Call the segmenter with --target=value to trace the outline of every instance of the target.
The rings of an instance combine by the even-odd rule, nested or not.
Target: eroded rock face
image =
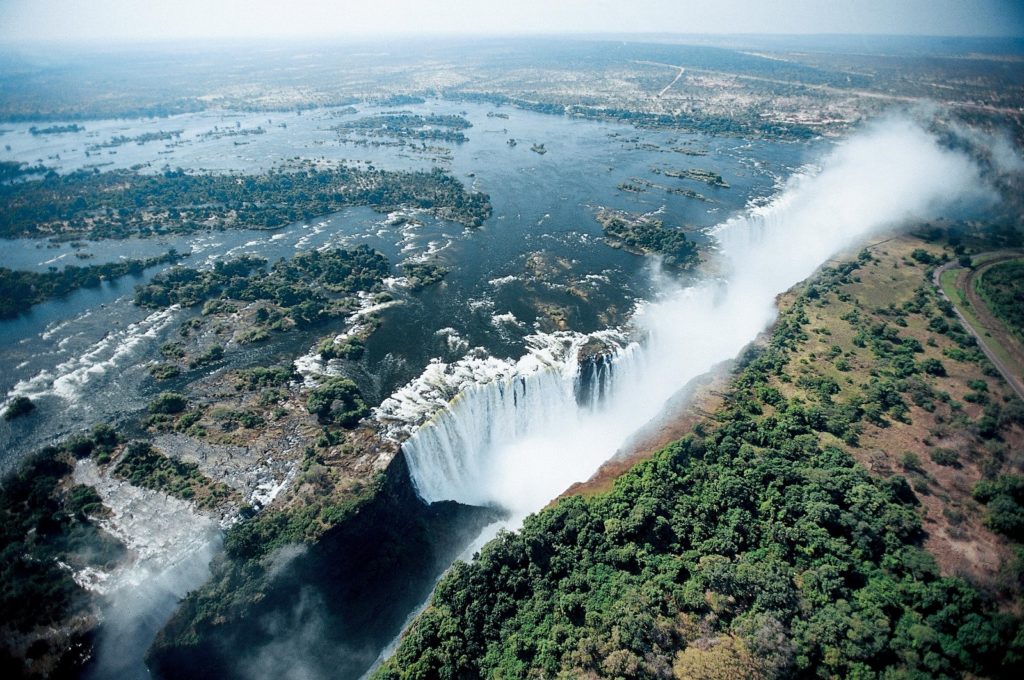
[[[101,497],[104,505],[110,509],[110,516],[95,520],[101,527],[123,543],[129,551],[128,559],[110,570],[87,569],[75,574],[76,581],[85,588],[108,596],[123,588],[134,588],[205,551],[218,532],[218,517],[200,511],[191,503],[171,497],[164,493],[137,486],[113,476],[111,469],[102,469],[91,459],[78,461],[74,473],[74,483],[93,486]]]
[[[247,585],[256,596],[219,609],[215,623],[198,623],[188,601],[161,632],[148,654],[155,677],[227,678],[278,677],[359,677],[372,665],[380,651],[401,631],[409,614],[425,601],[441,573],[485,526],[502,517],[496,509],[467,507],[450,501],[426,505],[415,493],[403,455],[396,455],[384,469],[379,489],[355,514],[327,531],[314,544],[285,546],[264,558],[258,581]],[[380,457],[366,463],[378,464]]]
[[[607,340],[599,337],[591,337],[578,351],[577,360],[579,368],[578,376],[575,386],[577,403],[584,404],[597,404],[603,397],[609,386],[615,357],[621,351],[621,347],[611,343]]]
[[[166,433],[155,437],[154,444],[164,455],[197,465],[201,472],[215,481],[223,482],[239,492],[250,506],[265,507],[277,498],[294,480],[297,469],[296,459],[301,456],[302,448],[307,442],[299,434],[286,432],[268,440],[255,440],[251,446],[238,446],[212,443],[177,433]]]

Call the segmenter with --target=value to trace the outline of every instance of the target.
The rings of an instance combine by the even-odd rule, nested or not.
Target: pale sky
[[[985,36],[1024,36],[1024,4],[1019,0],[500,0],[237,0],[0,0],[0,41],[140,41],[221,38],[372,36],[402,34],[429,35],[467,35],[579,33],[754,33],[787,34],[829,33]]]

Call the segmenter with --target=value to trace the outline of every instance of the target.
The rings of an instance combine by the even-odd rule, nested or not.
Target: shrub
[[[157,380],[166,380],[180,375],[180,369],[177,365],[164,363],[154,366],[149,370],[153,378]]]
[[[953,450],[942,448],[934,448],[929,451],[929,455],[932,461],[939,465],[950,467],[960,467],[960,463],[959,454]]]
[[[922,471],[920,458],[915,453],[907,451],[902,454],[900,458],[900,464],[905,470],[914,471]]]
[[[941,377],[947,375],[946,370],[942,362],[934,358],[928,358],[921,362],[920,367],[923,372],[929,375]]]
[[[189,363],[189,368],[197,368],[219,360],[224,357],[224,348],[217,344],[214,344],[203,353],[193,358]]]
[[[149,406],[149,411],[154,414],[174,414],[182,412],[185,408],[187,403],[186,398],[182,394],[175,392],[161,392]]]
[[[988,514],[985,521],[990,528],[1019,542],[1024,536],[1024,476],[1012,475],[1003,475],[993,480],[983,480],[976,485],[973,491],[974,498],[987,505]]]
[[[361,419],[369,413],[369,409],[363,400],[355,383],[347,378],[331,378],[322,385],[311,392],[307,400],[307,409],[311,414],[315,414],[321,423],[333,423],[346,427],[353,427]]]
[[[10,421],[28,414],[32,412],[36,407],[34,403],[31,399],[25,396],[18,396],[13,399],[11,403],[5,411],[3,415],[5,420]]]

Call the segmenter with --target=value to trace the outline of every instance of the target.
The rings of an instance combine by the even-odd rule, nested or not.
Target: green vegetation
[[[202,315],[236,315],[231,324],[237,327],[233,340],[242,345],[268,339],[271,332],[311,327],[323,321],[346,316],[357,308],[355,293],[375,290],[390,270],[387,258],[364,245],[350,250],[312,251],[298,254],[290,260],[279,260],[267,271],[265,259],[248,256],[229,261],[218,261],[212,269],[174,268],[155,277],[149,284],[137,288],[135,302],[140,305],[156,308],[177,304],[184,306],[202,306]],[[179,343],[167,343],[161,349],[162,354],[175,364],[182,360],[191,370],[219,361],[224,355],[224,347],[215,344],[186,359],[185,347]],[[362,350],[362,341],[375,327],[371,320],[361,337],[335,347],[324,345],[320,349],[332,355],[357,358]],[[185,337],[204,322],[201,318],[195,317],[182,324],[181,333]],[[246,312],[240,315],[240,302],[250,303]]]
[[[363,400],[355,383],[347,378],[334,377],[328,379],[320,386],[311,391],[307,399],[307,408],[310,413],[316,415],[319,421],[324,424],[334,424],[347,428],[353,427],[363,418],[369,414],[369,408]]]
[[[1015,260],[994,265],[986,270],[978,277],[976,285],[978,293],[983,297],[992,313],[1006,324],[1007,328],[1019,339],[1024,341],[1024,260]]]
[[[258,309],[252,321],[255,325],[244,332],[243,339],[249,342],[257,340],[271,330],[286,330],[292,326],[307,327],[328,319],[345,315],[351,310],[351,294],[374,289],[390,271],[385,257],[364,245],[351,250],[312,251],[298,254],[290,260],[280,260],[267,271],[265,259],[248,256],[225,262],[219,260],[211,271],[177,267],[157,276],[148,284],[136,289],[135,304],[156,308],[173,305],[194,306],[204,303],[203,310],[206,314],[237,311],[227,300],[250,302],[264,301],[276,306],[277,310]],[[210,348],[205,355],[191,359],[190,367],[194,368],[219,359],[223,352]],[[174,352],[173,358],[181,358],[184,353],[178,345],[167,349]]]
[[[187,433],[194,436],[205,436],[205,431],[202,426],[197,424],[202,417],[204,412],[196,408],[188,409],[188,400],[185,395],[177,392],[167,391],[160,393],[148,406],[149,415],[142,420],[142,426],[157,431],[165,431],[170,430]]]
[[[652,172],[674,178],[686,179],[704,183],[710,186],[722,188],[728,188],[729,184],[718,174],[708,170],[700,169],[690,169],[652,168]]]
[[[30,398],[23,396],[17,396],[11,402],[3,414],[5,420],[10,421],[28,414],[32,412],[36,407],[35,403]]]
[[[94,144],[89,146],[86,154],[104,149],[113,148],[132,143],[142,145],[154,141],[169,141],[179,139],[185,130],[177,130],[165,131],[161,130],[154,132],[148,132],[133,136],[117,135],[102,143]]]
[[[401,265],[403,272],[410,282],[410,290],[415,292],[423,289],[441,281],[452,270],[436,262],[420,262],[418,263],[406,263]]]
[[[256,367],[248,369],[243,369],[237,372],[239,388],[251,390],[264,387],[278,387],[286,385],[297,377],[292,365],[285,366]]]
[[[720,135],[736,135],[783,139],[811,139],[817,134],[812,127],[795,123],[774,122],[745,112],[741,114],[717,115],[697,112],[661,113],[633,110],[614,106],[581,104],[576,96],[572,96],[572,103],[559,103],[551,101],[538,101],[496,92],[454,91],[445,95],[450,98],[501,105],[552,115],[566,115],[574,117],[623,123],[645,128],[663,128],[681,131]]]
[[[67,125],[54,125],[43,128],[39,128],[35,126],[29,127],[29,132],[34,136],[56,134],[83,132],[85,128],[77,124],[69,124]]]
[[[198,355],[192,358],[189,362],[189,368],[192,369],[202,367],[220,360],[224,357],[224,348],[218,344],[214,344]]]
[[[65,175],[50,173],[43,178],[0,184],[0,237],[86,235],[96,238],[117,238],[167,232],[186,232],[227,227],[270,228],[331,213],[351,205],[368,205],[384,212],[403,207],[431,209],[441,217],[476,227],[492,213],[487,195],[467,192],[460,181],[440,171],[397,172],[341,167],[323,169],[304,167],[292,170],[277,170],[261,175],[191,174],[178,170],[149,175],[126,170],[113,170],[106,173],[78,171]]]
[[[394,657],[378,671],[376,678],[497,677],[888,677],[1011,677],[1024,661],[1024,625],[962,579],[941,576],[934,559],[920,548],[923,535],[916,488],[926,489],[925,465],[913,451],[902,457],[915,488],[900,474],[873,476],[842,446],[910,419],[910,407],[941,404],[933,363],[925,372],[920,341],[897,330],[907,315],[921,315],[914,327],[924,326],[934,313],[934,299],[924,287],[906,306],[870,312],[850,303],[849,327],[812,327],[811,316],[827,298],[841,301],[858,268],[872,260],[865,252],[857,262],[826,270],[782,311],[767,345],[745,353],[724,406],[688,435],[616,480],[613,491],[587,498],[572,496],[526,520],[521,531],[499,535],[472,564],[457,563],[436,589],[433,602],[407,633]],[[989,525],[1012,536],[1024,525],[1019,478],[1000,478],[977,487],[976,498],[988,503]],[[1017,408],[990,412],[972,424],[960,413],[957,426],[997,443],[1003,427],[1019,427]],[[862,351],[849,353],[850,366],[870,365],[855,374],[864,384],[848,385],[843,374],[812,370],[817,344],[824,344],[823,357],[846,357],[846,345]],[[955,462],[951,456],[937,452],[941,465]],[[948,323],[954,343],[960,332]]]
[[[986,610],[977,592],[961,580],[940,577],[932,558],[912,544],[920,537],[919,519],[903,498],[913,497],[899,476],[887,484],[873,479],[839,448],[818,446],[813,432],[787,418],[775,424],[751,423],[746,409],[732,409],[710,437],[684,439],[621,479],[612,493],[589,501],[574,497],[528,520],[520,533],[503,535],[483,551],[477,563],[457,565],[437,589],[432,607],[415,624],[392,661],[378,674],[379,678],[582,676],[652,677],[674,667],[681,678],[688,663],[699,660],[721,674],[740,663],[736,677],[764,677],[777,674],[872,677],[886,669],[931,677],[1006,673],[1022,660],[1017,620]],[[746,654],[706,654],[724,644],[746,648]]]
[[[401,140],[458,143],[465,143],[468,139],[462,131],[472,127],[471,123],[462,116],[452,115],[421,115],[405,113],[386,113],[344,122],[332,128],[341,133],[356,132],[367,137],[389,137]]]
[[[180,343],[172,342],[166,342],[160,348],[160,352],[166,359],[178,359],[185,356],[185,349]]]
[[[99,564],[120,555],[116,543],[108,537],[102,537],[86,515],[103,513],[92,487],[73,487],[63,496],[57,485],[72,470],[56,450],[48,450],[28,463],[19,474],[5,482],[0,500],[4,550],[0,557],[4,586],[0,601],[3,628],[25,632],[38,625],[59,622],[68,610],[80,606],[83,595],[68,573],[55,562],[88,551],[93,540],[108,551]]]
[[[609,244],[639,254],[656,253],[664,256],[665,264],[676,267],[685,268],[698,264],[699,258],[695,244],[687,239],[682,230],[665,227],[661,220],[645,216],[633,216],[614,211],[601,211],[597,216]]]
[[[365,350],[365,345],[363,341],[357,337],[346,337],[339,343],[333,335],[322,340],[317,346],[317,353],[325,360],[338,359],[353,360],[357,360],[362,357]]]
[[[0,161],[0,183],[6,183],[16,179],[22,179],[32,175],[43,175],[53,171],[43,166],[28,166],[27,162],[9,161]]]
[[[162,308],[176,304],[187,307],[197,305],[208,300],[219,298],[230,283],[247,283],[250,276],[261,278],[267,263],[265,259],[252,256],[244,256],[230,261],[217,261],[212,270],[204,270],[182,267],[176,267],[153,278],[152,282],[136,289],[135,304],[152,308]]]
[[[374,101],[378,106],[387,107],[394,107],[416,105],[424,104],[427,101],[422,97],[414,95],[402,94],[395,94],[378,98]]]
[[[77,459],[89,457],[94,457],[98,463],[102,464],[108,461],[121,441],[121,437],[111,426],[104,424],[98,424],[91,429],[88,434],[82,434],[69,438],[61,448],[66,453]]]
[[[146,442],[134,441],[128,444],[113,473],[137,486],[149,488],[186,500],[194,500],[201,507],[215,507],[232,494],[231,489],[225,484],[213,481],[200,472],[196,465],[167,457],[157,451]]]
[[[633,193],[644,193],[649,189],[661,190],[669,194],[685,196],[695,200],[705,201],[709,200],[703,195],[685,187],[675,187],[667,186],[655,183],[640,177],[633,177],[627,182],[620,183],[617,188],[622,191]]]
[[[111,280],[127,275],[138,275],[147,268],[176,262],[187,256],[179,254],[173,249],[164,255],[141,260],[135,259],[82,267],[70,265],[59,271],[54,268],[47,272],[18,271],[0,267],[0,318],[9,318],[28,310],[34,305],[52,298],[64,296],[80,288],[93,288],[99,286],[103,280]]]
[[[294,507],[285,512],[272,512],[262,513],[246,520],[229,530],[225,538],[225,548],[228,558],[239,561],[241,566],[250,561],[257,561],[285,545],[314,542],[327,529],[336,525],[352,515],[364,504],[375,496],[384,480],[379,478],[368,487],[355,489],[355,494],[346,497],[333,499],[327,496],[299,507]]]
[[[23,663],[28,655],[37,660],[49,656],[60,667],[71,667],[80,662],[70,641],[50,638],[44,626],[60,626],[73,616],[90,616],[94,604],[90,595],[74,582],[71,571],[60,563],[79,569],[90,566],[105,566],[120,559],[124,550],[120,543],[100,529],[91,518],[104,516],[107,512],[95,490],[86,486],[65,484],[74,457],[110,455],[119,441],[112,428],[102,425],[85,434],[74,437],[60,447],[47,447],[28,459],[17,472],[3,481],[0,491],[0,576],[4,585],[0,592],[0,662],[6,668]],[[85,639],[72,639],[78,645]]]
[[[250,344],[260,342],[269,339],[270,336],[267,330],[262,328],[255,328],[243,331],[236,335],[235,340],[240,344]]]
[[[150,374],[157,380],[166,380],[176,377],[181,374],[181,370],[177,365],[164,363],[153,366],[150,370]]]
[[[937,464],[948,467],[960,467],[960,461],[959,454],[955,451],[943,448],[934,448],[929,451],[930,458]]]
[[[155,414],[174,414],[182,412],[185,408],[187,404],[187,400],[182,394],[175,392],[161,392],[149,405],[149,412]]]
[[[976,485],[973,492],[974,498],[987,506],[986,524],[992,529],[1018,542],[1024,542],[1024,476],[1014,475],[1002,475],[993,480],[983,480]]]

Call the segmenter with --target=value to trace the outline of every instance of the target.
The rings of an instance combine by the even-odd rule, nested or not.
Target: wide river
[[[24,239],[0,241],[0,267],[35,270],[162,254],[172,247],[193,254],[184,264],[197,267],[240,254],[256,254],[275,260],[308,249],[366,243],[386,254],[394,265],[434,257],[453,269],[442,284],[415,294],[397,293],[403,303],[387,309],[360,365],[351,370],[370,401],[376,404],[421,372],[433,357],[453,362],[476,346],[499,358],[522,356],[525,335],[554,327],[542,310],[555,310],[573,331],[591,332],[622,321],[652,292],[650,259],[607,247],[594,216],[599,206],[638,212],[658,211],[667,225],[685,227],[699,240],[702,231],[775,192],[781,180],[815,153],[814,144],[777,143],[657,131],[482,105],[434,100],[401,109],[420,114],[461,114],[471,122],[467,142],[429,149],[358,142],[331,129],[341,122],[391,109],[363,106],[357,114],[331,109],[292,113],[207,112],[160,119],[87,121],[79,133],[31,134],[31,123],[3,125],[0,159],[47,165],[61,171],[141,167],[143,172],[158,172],[166,167],[198,171],[258,173],[298,158],[340,160],[387,169],[445,169],[474,189],[490,194],[495,213],[479,230],[421,215],[403,225],[367,208],[354,208],[271,231],[237,230],[172,237],[56,244],[42,240]],[[0,423],[0,469],[6,470],[28,452],[98,421],[123,421],[142,409],[160,388],[148,375],[148,367],[192,310],[155,313],[132,305],[133,288],[161,270],[155,267],[138,278],[129,277],[39,305],[17,319],[0,322],[0,394],[4,402],[19,394],[30,396],[39,406],[33,417]],[[290,333],[257,347],[229,350],[225,368],[293,359],[307,352],[317,337],[332,332],[322,328],[312,334]],[[659,170],[703,168],[722,175],[729,189],[664,175]],[[652,187],[640,192],[619,190],[620,183],[637,184],[636,179],[702,193],[706,202]],[[174,138],[110,145],[111,140],[163,131],[181,133]],[[542,144],[547,153],[534,152],[533,144]],[[262,134],[236,134],[260,128]]]

